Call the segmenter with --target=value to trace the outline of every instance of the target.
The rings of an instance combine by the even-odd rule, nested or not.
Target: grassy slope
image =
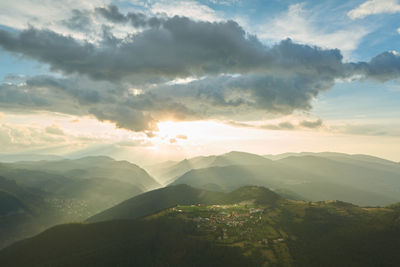
[[[141,217],[179,204],[184,205],[188,205],[200,203],[211,203],[223,195],[220,193],[197,189],[184,185],[178,185],[154,190],[129,199],[88,219],[89,222],[93,222],[120,219],[132,219]]]
[[[229,204],[247,200],[250,195],[260,201],[267,202],[280,198],[280,196],[273,192],[265,188],[251,187],[244,187],[239,190],[236,190],[227,194],[225,193],[209,191],[195,188],[183,184],[163,188],[151,191],[129,199],[113,207],[93,216],[86,221],[91,222],[95,222],[120,219],[134,219],[153,214],[154,213],[178,205],[209,204]],[[256,190],[253,188],[259,188]]]

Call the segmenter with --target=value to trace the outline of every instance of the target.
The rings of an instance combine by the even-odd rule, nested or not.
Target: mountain
[[[400,261],[398,250],[400,243],[400,203],[381,208],[363,208],[347,203],[338,201],[306,202],[283,199],[267,189],[259,187],[244,187],[223,195],[221,201],[225,204],[180,205],[169,208],[143,218],[132,220],[116,220],[94,223],[58,225],[32,238],[18,242],[0,251],[0,266],[7,266],[243,266],[397,266]],[[183,186],[180,190],[194,190]]]
[[[269,160],[261,156],[249,153],[243,152],[233,151],[222,155],[214,156],[201,156],[183,160],[177,163],[171,162],[167,162],[151,166],[147,166],[147,169],[160,181],[165,184],[168,184],[172,182],[180,176],[193,169],[197,169],[210,167],[221,166],[236,165],[234,164],[243,165],[252,165],[263,164],[271,160]]]
[[[29,212],[29,210],[21,200],[20,200],[15,196],[9,193],[4,191],[0,191],[0,218],[4,216],[7,216],[14,213],[23,212]]]
[[[18,205],[29,209],[18,208],[19,212],[0,217],[1,231],[8,234],[1,236],[4,242],[0,242],[0,247],[8,244],[13,241],[30,236],[56,224],[78,221],[82,221],[95,214],[111,207],[127,199],[159,186],[159,184],[140,167],[125,161],[116,161],[107,157],[88,157],[76,160],[64,160],[4,163],[0,163],[0,175],[7,178],[0,179],[0,191],[3,192],[0,205],[5,211],[17,209]]]
[[[198,189],[182,184],[163,188],[148,192],[132,198],[125,201],[88,219],[87,222],[95,222],[119,219],[133,219],[141,217],[178,205],[192,205],[201,203],[204,204],[217,203],[221,204],[234,202],[242,199],[247,200],[249,195],[261,202],[266,200],[262,198],[268,196],[268,201],[278,199],[278,195],[268,190],[270,193],[264,192],[268,189],[258,189],[258,194],[256,193],[254,188],[248,192],[244,187],[239,193],[237,190],[228,194]]]
[[[51,193],[53,197],[60,199],[66,199],[83,202],[88,211],[83,216],[90,216],[89,211],[93,214],[110,207],[123,200],[160,186],[147,172],[136,165],[125,161],[116,161],[108,157],[87,157],[75,160],[48,161],[5,163],[0,163],[0,174],[21,184],[27,186]],[[85,219],[83,217],[74,219]]]
[[[133,164],[115,161],[109,158],[103,157],[92,157],[79,160],[46,161],[34,162],[0,163],[0,174],[24,186],[37,189],[48,193],[47,201],[52,205],[69,214],[69,216],[65,216],[66,222],[71,221],[82,220],[100,211],[108,208],[124,200],[159,186],[157,182],[142,169]]]
[[[23,202],[28,204],[32,208],[34,208],[34,206],[41,205],[43,202],[43,198],[49,195],[38,189],[28,187],[20,185],[20,184],[15,181],[8,179],[4,177],[0,176],[0,190],[14,196]]]
[[[334,152],[302,152],[298,153],[286,153],[274,155],[264,155],[265,158],[273,160],[279,160],[284,159],[290,157],[297,157],[312,156],[316,157],[325,158],[341,162],[349,163],[358,164],[362,166],[369,163],[374,164],[377,168],[377,166],[388,167],[392,167],[398,165],[397,162],[395,162],[373,156],[361,154],[349,154]]]
[[[142,217],[179,204],[184,205],[189,205],[201,203],[209,203],[221,197],[223,194],[221,193],[197,189],[191,187],[186,185],[177,185],[154,190],[142,194],[124,201],[117,205],[100,213],[95,215],[87,220],[89,222],[94,222],[118,219],[132,219]]]
[[[351,189],[353,188],[365,192],[371,192],[371,198],[385,195],[389,202],[376,203],[381,205],[388,204],[391,202],[399,201],[400,191],[400,166],[394,164],[383,167],[380,163],[374,163],[370,162],[363,164],[349,160],[347,162],[312,156],[304,156],[302,157],[290,157],[280,160],[279,163],[285,166],[293,168],[299,171],[305,171],[314,177],[318,177],[320,182],[328,182],[347,189]],[[366,204],[367,205],[374,205],[374,203]]]
[[[117,161],[109,157],[103,156],[92,156],[73,160],[65,159],[66,160],[48,161],[41,161],[23,162],[11,163],[6,166],[12,169],[20,169],[38,171],[42,171],[50,174],[61,175],[68,177],[85,179],[94,178],[104,178],[132,184],[138,187],[143,191],[146,191],[161,186],[144,170],[136,165],[126,161]]]
[[[239,164],[209,167],[200,169],[192,169],[176,179],[172,184],[187,184],[195,187],[219,191],[229,191],[244,185],[256,185],[265,186],[277,191],[287,190],[297,197],[314,201],[335,199],[366,206],[386,205],[400,200],[400,164],[372,157],[357,155],[353,156],[333,153],[327,153],[323,156],[305,155],[289,156],[279,160],[269,160],[252,165],[248,164]]]
[[[0,178],[0,248],[1,248],[15,241],[37,233],[44,230],[48,227],[57,223],[61,222],[54,219],[56,212],[46,201],[49,194],[40,190],[20,185],[14,181],[1,177]],[[47,219],[44,221],[40,219]]]

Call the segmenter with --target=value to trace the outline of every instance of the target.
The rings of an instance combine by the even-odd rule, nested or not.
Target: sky
[[[369,154],[400,162],[400,0],[371,0],[349,1],[335,0],[313,1],[265,0],[171,0],[115,0],[30,0],[0,1],[0,153],[19,154],[52,154],[70,157],[93,155],[107,155],[144,164],[165,160],[173,160],[200,155],[219,154],[235,150],[261,154],[309,151],[313,152],[332,151],[354,154]]]

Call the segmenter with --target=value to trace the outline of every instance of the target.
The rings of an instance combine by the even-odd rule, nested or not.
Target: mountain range
[[[135,165],[126,161],[116,161],[107,157],[87,157],[82,159],[72,160],[32,161],[28,162],[0,163],[0,191],[2,195],[0,205],[4,213],[0,216],[2,238],[0,244],[0,248],[14,241],[35,234],[55,224],[66,222],[81,221],[126,199],[160,186],[146,171]]]
[[[311,202],[288,200],[265,188],[252,186],[242,187],[230,193],[218,193],[195,189],[188,186],[175,186],[171,188],[164,188],[152,193],[147,193],[146,200],[136,198],[125,204],[123,209],[116,207],[116,213],[108,212],[108,220],[94,223],[66,224],[53,227],[34,237],[16,243],[0,251],[0,265],[5,266],[308,266],[397,266],[400,261],[398,250],[400,243],[400,205],[396,204],[380,208],[362,208],[352,204],[339,201],[329,201]],[[187,196],[199,204],[177,204],[146,216],[138,209],[140,203],[157,203],[162,195],[162,199],[173,199],[177,193]],[[129,217],[141,217],[137,219],[125,219]],[[206,205],[202,200],[210,200]]]
[[[400,164],[390,161],[366,155],[351,155],[339,153],[290,153],[274,156],[262,156],[241,152],[231,152],[218,156],[198,157],[184,160],[178,163],[172,162],[156,165],[147,169],[159,180],[167,184],[187,184],[195,187],[220,191],[229,191],[244,185],[258,185],[265,186],[274,190],[290,192],[299,198],[314,201],[335,199],[365,206],[386,205],[400,200]]]
[[[24,266],[27,262],[15,256],[29,250],[30,266],[77,266],[81,263],[91,266],[128,265],[134,263],[149,265],[168,266],[194,262],[200,267],[216,262],[220,265],[260,266],[265,263],[269,266],[344,266],[335,258],[342,254],[348,261],[352,252],[356,255],[371,254],[366,258],[375,263],[382,261],[385,266],[396,266],[397,259],[394,255],[394,237],[398,237],[399,204],[392,204],[400,201],[400,163],[365,155],[352,155],[337,153],[288,153],[280,155],[259,155],[234,151],[226,154],[191,158],[177,162],[173,161],[159,163],[142,168],[127,161],[117,161],[105,156],[87,157],[79,159],[53,159],[0,163],[0,248],[8,247],[0,251],[0,265],[11,266]],[[225,227],[227,222],[238,226],[241,221],[228,219],[228,214],[237,218],[236,214],[249,214],[251,223],[245,225],[254,232],[248,233],[243,223],[236,230]],[[357,258],[355,266],[369,266],[363,259]],[[253,210],[262,210],[258,221],[254,221]],[[153,256],[146,254],[146,246],[156,248]],[[225,224],[206,224],[217,219]],[[46,254],[45,250],[52,251],[56,258]],[[166,248],[170,242],[175,242],[176,246]],[[110,248],[111,257],[103,255]],[[383,255],[380,259],[374,249]],[[364,242],[376,242],[366,246]],[[197,253],[205,253],[200,259]],[[328,259],[337,265],[329,265]],[[254,256],[261,261],[253,261]],[[287,239],[288,234],[294,238]]]

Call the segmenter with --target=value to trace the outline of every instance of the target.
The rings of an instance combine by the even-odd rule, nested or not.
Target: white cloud
[[[104,20],[101,16],[97,16],[94,11],[95,8],[107,6],[116,1],[110,0],[33,0],[5,1],[0,1],[0,25],[6,26],[18,30],[26,29],[30,26],[41,29],[45,28],[64,35],[70,35],[78,39],[93,42],[98,41],[103,32],[103,25],[109,26],[112,32],[116,37],[121,38],[125,37],[128,32],[132,34],[139,31],[129,24],[117,24]],[[221,20],[213,9],[196,1],[188,0],[173,0],[175,1],[160,0],[154,1],[149,0],[145,1],[129,1],[144,8],[141,12],[151,15],[162,13],[172,16],[176,15],[189,17],[198,20],[213,21],[217,21]],[[89,19],[86,32],[80,31],[67,26],[66,23],[72,21],[79,24],[79,21],[74,20],[73,15],[77,11],[87,15]],[[124,15],[128,11],[133,12],[138,11],[129,7],[125,7],[120,10]]]
[[[347,14],[351,19],[361,19],[367,16],[385,13],[395,13],[400,12],[400,5],[397,0],[368,0],[360,5],[354,9],[349,11]]]
[[[175,16],[173,15],[184,16],[189,17],[195,19],[209,21],[217,21],[221,19],[217,15],[216,11],[205,5],[200,4],[199,2],[193,1],[178,0],[172,1],[167,1],[163,0],[155,3],[149,9],[154,13],[165,13],[169,16]]]
[[[239,3],[240,2],[242,1],[240,0],[209,0],[207,1],[213,4],[222,5],[231,6]]]
[[[0,124],[0,145],[5,151],[9,151],[26,147],[26,146],[35,147],[58,145],[65,145],[66,139],[62,137],[50,135],[42,129],[36,127],[28,126],[20,126],[13,124]]]
[[[398,28],[397,31],[400,35],[400,28]]]
[[[0,24],[14,28],[21,29],[25,28],[29,25],[40,27],[53,27],[57,21],[70,17],[72,9],[77,9],[81,10],[85,9],[89,9],[109,3],[109,0],[32,0],[20,0],[16,1],[0,1]]]
[[[91,118],[85,117],[79,117],[50,113],[36,113],[32,112],[31,114],[13,113],[6,113],[3,120],[0,123],[0,146],[3,153],[27,153],[33,152],[63,154],[99,146],[132,146],[135,142],[135,147],[140,148],[148,147],[151,143],[144,133],[134,133],[125,130],[117,129],[110,123],[103,123]]]
[[[314,45],[326,48],[337,48],[341,50],[346,60],[348,60],[351,52],[357,48],[362,38],[370,32],[366,28],[359,26],[351,26],[327,32],[318,27],[318,22],[311,15],[309,11],[304,9],[304,4],[294,4],[289,6],[289,8],[286,14],[280,16],[260,28],[257,33],[260,38],[269,40],[278,41],[283,39],[290,38],[296,42]]]

